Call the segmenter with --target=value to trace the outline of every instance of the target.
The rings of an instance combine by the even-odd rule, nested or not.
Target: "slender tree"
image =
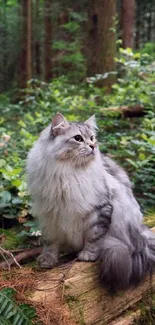
[[[153,2],[154,1],[150,0],[150,3],[147,3],[148,12],[147,23],[148,24],[147,31],[147,41],[151,42],[149,41],[151,41],[151,37],[152,27],[151,29],[152,25],[152,14],[151,10],[153,6]]]
[[[1,8],[0,13],[1,14],[0,19],[1,38],[0,41],[0,49],[1,55],[0,60],[1,58],[0,67],[0,91],[4,91],[6,87],[7,83],[8,75],[6,72],[8,67],[8,61],[7,42],[7,37],[8,39],[7,30],[7,0],[3,0],[1,4]]]
[[[32,2],[33,20],[33,38],[32,42],[33,52],[33,73],[36,78],[40,78],[41,76],[41,47],[40,32],[42,27],[41,24],[41,12],[40,14],[41,9],[40,4],[40,0],[36,0]]]
[[[44,47],[45,65],[45,80],[48,81],[52,78],[52,1],[50,0],[45,0],[45,42]]]
[[[96,74],[102,74],[116,70],[115,69],[115,63],[114,59],[115,55],[115,27],[116,5],[116,0],[89,0],[88,15],[88,39],[86,52],[87,54],[87,75],[92,76]],[[105,86],[109,91],[114,80],[114,78],[110,75],[105,79],[104,79],[99,83],[101,86]]]
[[[135,0],[122,0],[121,13],[121,20],[122,40],[122,44],[123,48],[127,48],[128,47],[133,48],[134,44],[134,35],[135,17],[135,11],[136,7],[135,4]]]
[[[135,34],[135,48],[138,49],[139,49],[140,45],[140,30],[142,29],[141,26],[142,28],[141,23],[141,8],[140,1],[142,0],[137,0],[136,3],[136,18],[135,25],[136,29]]]
[[[20,57],[20,61],[19,68],[20,66],[19,79],[19,85],[21,88],[25,88],[26,86],[27,81],[31,79],[32,75],[32,59],[31,40],[32,35],[31,26],[31,0],[21,0],[21,4],[22,24],[22,44]]]

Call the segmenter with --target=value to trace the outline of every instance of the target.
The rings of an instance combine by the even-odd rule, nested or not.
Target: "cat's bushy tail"
[[[100,259],[101,265],[101,277],[104,283],[105,284],[112,289],[125,289],[132,285],[136,285],[145,277],[147,273],[152,272],[153,268],[155,264],[155,234],[150,230],[146,227],[142,225],[140,229],[137,229],[129,224],[128,229],[128,240],[107,234],[103,243]]]

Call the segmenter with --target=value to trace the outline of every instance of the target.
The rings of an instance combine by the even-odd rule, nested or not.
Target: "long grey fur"
[[[124,289],[137,284],[145,277],[148,272],[152,272],[155,261],[155,235],[146,227],[142,225],[142,221],[143,217],[138,204],[133,195],[131,184],[127,175],[123,169],[117,165],[114,161],[100,153],[95,136],[96,124],[94,116],[82,123],[68,123],[64,117],[58,113],[53,119],[51,124],[43,131],[28,156],[27,164],[28,184],[29,189],[33,202],[33,214],[38,217],[44,240],[44,249],[38,260],[41,267],[47,268],[51,268],[55,266],[58,260],[58,254],[61,250],[77,252],[79,260],[91,261],[100,260],[101,272],[101,277],[104,283],[113,289]]]

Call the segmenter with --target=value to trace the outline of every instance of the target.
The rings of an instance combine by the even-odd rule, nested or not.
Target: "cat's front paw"
[[[98,253],[96,252],[90,252],[86,250],[81,251],[78,255],[78,260],[83,261],[96,261],[98,257]]]
[[[57,263],[57,257],[53,254],[49,252],[45,252],[41,254],[38,258],[38,263],[40,268],[46,268],[50,269],[54,267]]]

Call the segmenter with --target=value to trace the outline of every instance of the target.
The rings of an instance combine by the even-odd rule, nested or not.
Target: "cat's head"
[[[84,122],[80,123],[73,123],[75,122],[70,123],[66,120],[62,114],[58,113],[53,117],[50,133],[51,131],[51,138],[53,151],[56,159],[65,163],[71,164],[73,166],[77,168],[86,167],[89,163],[95,159],[97,152],[97,141],[95,137],[95,130],[97,127],[95,119],[95,116],[90,117],[89,119]]]

